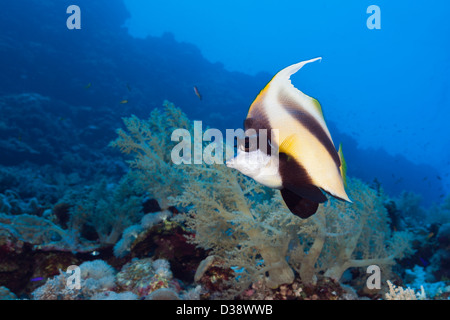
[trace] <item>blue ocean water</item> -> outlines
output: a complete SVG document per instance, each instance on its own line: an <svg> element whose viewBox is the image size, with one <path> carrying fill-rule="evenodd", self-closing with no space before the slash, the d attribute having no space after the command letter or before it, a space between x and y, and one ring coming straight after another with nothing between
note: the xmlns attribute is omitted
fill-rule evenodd
<svg viewBox="0 0 450 320"><path fill-rule="evenodd" d="M159 36L166 32L174 33L176 40L195 44L210 61L223 63L225 69L253 74L261 72L275 73L290 64L319 56L323 57L322 65L310 67L295 78L299 88L322 102L328 120L333 122L341 132L354 137L359 147L380 149L394 156L402 156L416 164L428 164L437 169L439 175L448 177L450 157L448 151L450 146L448 121L450 100L448 74L450 67L448 36L450 32L450 26L446 22L449 4L442 0L430 3L401 1L356 2L304 1L285 1L278 3L271 1L196 1L192 3L174 0L161 3L129 0L125 2L133 17L126 22L133 37ZM394 165L384 166L383 172L376 173L387 183L392 184L387 175L393 175L406 181L412 173L403 172L402 168ZM366 24L371 15L366 12L372 3L380 8L380 29L369 29ZM448 178L437 188L431 186L431 193L424 196L434 198L450 187ZM422 182L412 180L408 185Z"/></svg>
<svg viewBox="0 0 450 320"><path fill-rule="evenodd" d="M292 77L292 83L303 92L319 100L335 145L343 144L348 176L358 178L386 196L385 203L391 218L390 231L405 231L405 224L417 232L416 238L427 243L399 267L399 277L404 277L416 264L415 274L426 272L434 277L432 282L448 286L448 256L443 249L448 244L450 215L450 79L450 25L446 22L450 4L446 1L419 2L378 0L374 2L364 1L229 1L63 0L22 0L3 2L0 15L0 258L7 267L0 269L0 285L21 298L29 298L41 281L57 275L58 265L77 264L100 257L118 269L126 262L113 260L112 247L125 238L125 228L138 224L143 215L166 209L149 194L138 194L130 187L123 195L111 194L128 171L124 156L108 145L117 137L116 129L123 126L122 118L134 115L144 120L167 99L193 120L202 120L204 126L221 130L241 128L251 103L278 70L301 61L322 56L322 61L306 66ZM59 231L48 236L50 241L31 239L15 228L23 223ZM114 209L123 212L132 208L119 234L114 234L114 215L102 216L105 207L114 202L124 204ZM176 270L181 268L158 244L148 249L147 256L167 258L178 281L192 282L193 273L182 278ZM21 270L8 268L14 262L27 260L30 251L37 252L41 265ZM96 216L76 225L76 212L85 218L91 210ZM61 240L71 237L84 240L62 247ZM53 274L44 274L42 270L51 259ZM167 220L167 216L152 216L152 224ZM105 236L95 227L107 220ZM153 261L149 264L156 270L169 268ZM12 244L20 240L24 245L20 248ZM183 290L187 299L188 284ZM184 208L172 208L173 213ZM418 230L421 223L427 228Z"/></svg>

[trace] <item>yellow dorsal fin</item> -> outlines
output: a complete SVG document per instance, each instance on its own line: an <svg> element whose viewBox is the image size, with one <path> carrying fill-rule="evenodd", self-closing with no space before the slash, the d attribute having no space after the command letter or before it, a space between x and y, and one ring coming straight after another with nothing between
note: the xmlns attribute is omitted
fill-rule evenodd
<svg viewBox="0 0 450 320"><path fill-rule="evenodd" d="M264 97L264 95L268 92L272 79L260 92L257 96L254 101L250 107L250 109L255 104L261 102L261 101Z"/></svg>
<svg viewBox="0 0 450 320"><path fill-rule="evenodd" d="M342 147L342 142L339 146L339 148L338 152L341 164L339 169L343 180L344 186L347 187L347 179L346 175L347 169L347 165L343 154Z"/></svg>
<svg viewBox="0 0 450 320"><path fill-rule="evenodd" d="M282 153L284 153L290 156L295 156L295 147L297 143L297 139L296 134L292 134L285 139L284 140L281 144L279 148L279 152Z"/></svg>

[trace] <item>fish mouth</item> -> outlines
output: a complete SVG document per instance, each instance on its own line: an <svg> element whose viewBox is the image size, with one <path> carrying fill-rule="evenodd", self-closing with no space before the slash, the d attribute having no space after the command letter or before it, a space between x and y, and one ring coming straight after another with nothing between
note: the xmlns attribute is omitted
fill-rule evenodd
<svg viewBox="0 0 450 320"><path fill-rule="evenodd" d="M235 168L236 160L236 158L235 157L231 157L231 158L226 160L225 163L226 166L230 168Z"/></svg>

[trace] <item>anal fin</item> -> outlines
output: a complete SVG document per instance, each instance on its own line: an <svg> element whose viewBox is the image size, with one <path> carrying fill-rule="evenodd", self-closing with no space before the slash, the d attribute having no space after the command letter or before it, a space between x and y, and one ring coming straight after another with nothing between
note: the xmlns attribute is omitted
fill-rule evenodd
<svg viewBox="0 0 450 320"><path fill-rule="evenodd" d="M317 210L319 203L302 197L298 195L289 189L283 188L281 192L283 199L290 211L301 218L305 219L309 217L314 214Z"/></svg>

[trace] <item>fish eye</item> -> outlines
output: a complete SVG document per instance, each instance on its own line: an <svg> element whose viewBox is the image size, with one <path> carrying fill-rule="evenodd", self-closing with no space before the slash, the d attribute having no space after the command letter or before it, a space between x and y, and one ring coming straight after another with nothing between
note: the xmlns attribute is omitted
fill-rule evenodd
<svg viewBox="0 0 450 320"><path fill-rule="evenodd" d="M259 136L257 135L254 135L250 136L246 136L244 140L244 144L243 145L245 152L255 151L259 149Z"/></svg>
<svg viewBox="0 0 450 320"><path fill-rule="evenodd" d="M249 152L250 146L250 142L249 137L245 137L244 146L244 150L247 152Z"/></svg>
<svg viewBox="0 0 450 320"><path fill-rule="evenodd" d="M235 147L236 147L240 148L238 149L245 152L256 151L258 148L258 136L246 136L242 138L235 138Z"/></svg>
<svg viewBox="0 0 450 320"><path fill-rule="evenodd" d="M235 141L234 146L238 148L242 151L247 152L249 151L250 142L248 137L240 138L235 137Z"/></svg>

